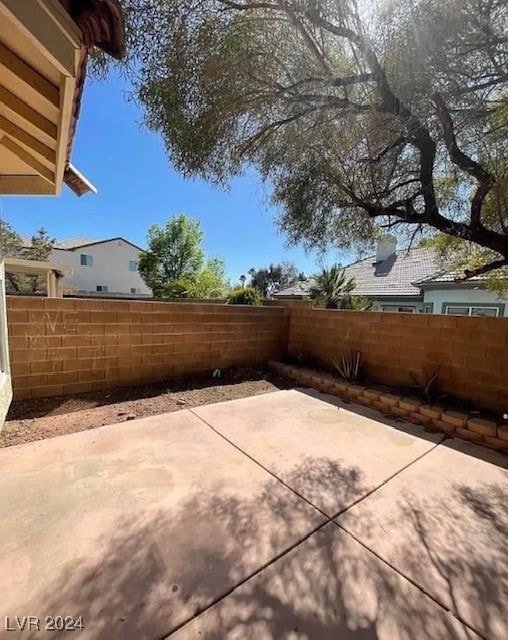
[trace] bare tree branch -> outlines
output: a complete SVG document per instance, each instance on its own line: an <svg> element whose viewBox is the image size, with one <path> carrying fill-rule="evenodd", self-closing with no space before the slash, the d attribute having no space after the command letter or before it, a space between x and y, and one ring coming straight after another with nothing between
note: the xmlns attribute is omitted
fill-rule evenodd
<svg viewBox="0 0 508 640"><path fill-rule="evenodd" d="M508 266L508 259L501 259L494 261L476 269L471 270L467 269L464 270L465 275L463 277L455 278L454 281L457 282L463 282L468 280L471 278L488 273L494 270L499 269L503 267Z"/></svg>
<svg viewBox="0 0 508 640"><path fill-rule="evenodd" d="M478 180L479 184L472 199L471 206L471 226L476 227L481 226L481 213L483 201L495 183L495 179L493 175L487 171L477 162L460 150L457 144L454 129L453 122L442 97L439 93L435 93L432 98L436 108L436 112L441 124L443 131L444 140L452 162L461 169Z"/></svg>

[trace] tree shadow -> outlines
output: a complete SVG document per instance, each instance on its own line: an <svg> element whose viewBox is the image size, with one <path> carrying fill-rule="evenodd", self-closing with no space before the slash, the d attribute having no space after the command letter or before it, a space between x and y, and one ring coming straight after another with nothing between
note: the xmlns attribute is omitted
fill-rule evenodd
<svg viewBox="0 0 508 640"><path fill-rule="evenodd" d="M508 530L507 487L495 482L486 482L475 486L459 483L453 484L443 497L422 498L416 491L400 488L388 505L386 501L366 502L355 518L354 511L340 524L375 552L380 555L404 576L417 584L467 625L466 638L476 637L471 628L481 637L499 640L508 638L507 610L508 586L508 552L506 544Z"/></svg>
<svg viewBox="0 0 508 640"><path fill-rule="evenodd" d="M261 488L250 497L240 496L228 486L217 484L205 491L201 486L176 505L127 509L84 555L67 559L41 589L18 609L44 615L82 616L86 628L79 636L87 640L153 640L173 634L177 640L190 638L225 640L472 640L475 635L336 525L320 516L309 520L309 505L268 476ZM365 494L361 471L324 458L309 458L293 470L289 482L304 487L311 497L328 485L342 491L350 503ZM478 566L479 558L467 556L452 559L455 580L476 574L480 583L491 566ZM489 512L481 508L481 495L467 498L471 513L482 522L491 520ZM426 538L425 512L420 510L417 532ZM496 502L492 507L499 521L495 528L503 530L505 522ZM38 632L27 636L37 640L55 635L51 633ZM411 548L401 550L416 562ZM500 607L499 592L489 592Z"/></svg>

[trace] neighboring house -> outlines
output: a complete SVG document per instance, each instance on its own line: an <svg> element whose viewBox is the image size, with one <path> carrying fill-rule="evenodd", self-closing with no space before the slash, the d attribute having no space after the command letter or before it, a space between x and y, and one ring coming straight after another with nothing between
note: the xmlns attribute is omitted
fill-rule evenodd
<svg viewBox="0 0 508 640"><path fill-rule="evenodd" d="M151 292L142 279L138 270L139 254L143 249L120 237L97 241L87 238L74 238L55 242L50 261L56 264L68 266L72 269L72 275L64 278L64 285L78 293L111 294L120 294L128 296L151 296ZM30 244L31 238L22 238L26 246Z"/></svg>
<svg viewBox="0 0 508 640"><path fill-rule="evenodd" d="M0 0L0 195L59 195L64 183L79 196L95 189L71 163L71 154L84 90L87 59L95 45L111 56L122 58L125 47L125 28L123 12L119 0L89 0L80 2L73 0ZM0 240L0 431L12 397L6 314L4 255ZM58 293L52 290L53 278L51 274L48 278L48 293Z"/></svg>
<svg viewBox="0 0 508 640"><path fill-rule="evenodd" d="M373 301L373 310L393 312L410 312L486 316L508 316L508 297L501 297L485 288L485 281L481 278L474 278L462 283L455 283L454 279L459 273L444 272L433 248L415 248L408 250L396 250L396 239L388 236L378 243L376 256L372 256L345 267L346 278L354 278L356 285L354 295L366 297ZM311 277L308 281L299 282L274 294L274 299L308 299L313 282Z"/></svg>
<svg viewBox="0 0 508 640"><path fill-rule="evenodd" d="M487 316L495 317L502 316L508 316L508 295L502 297L485 289L485 276L474 277L465 282L454 282L455 278L460 277L460 273L451 271L438 273L415 284L420 288L424 295L424 305L429 313L456 315Z"/></svg>
<svg viewBox="0 0 508 640"><path fill-rule="evenodd" d="M139 254L143 249L120 237L98 241L80 238L56 243L52 253L51 260L55 263L70 266L73 271L73 276L64 279L64 284L83 293L122 294L136 296L152 296L151 291L146 285L139 274L138 267Z"/></svg>

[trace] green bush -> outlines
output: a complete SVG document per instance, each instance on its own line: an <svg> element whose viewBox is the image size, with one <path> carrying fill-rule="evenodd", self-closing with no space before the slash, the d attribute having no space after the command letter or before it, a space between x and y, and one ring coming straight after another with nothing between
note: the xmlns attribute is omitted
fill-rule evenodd
<svg viewBox="0 0 508 640"><path fill-rule="evenodd" d="M260 293L256 288L252 287L247 287L243 288L239 287L240 288L233 289L230 293L227 300L227 304L251 305L256 306L261 306L261 297Z"/></svg>

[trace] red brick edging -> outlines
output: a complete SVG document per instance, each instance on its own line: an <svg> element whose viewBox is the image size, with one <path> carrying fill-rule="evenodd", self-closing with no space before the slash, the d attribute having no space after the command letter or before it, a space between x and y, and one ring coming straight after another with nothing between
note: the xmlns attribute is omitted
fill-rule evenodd
<svg viewBox="0 0 508 640"><path fill-rule="evenodd" d="M387 415L403 418L431 429L462 438L508 454L508 425L470 416L465 413L446 410L443 406L423 404L419 399L385 392L377 389L339 379L330 374L299 366L272 361L268 364L276 372L320 391L332 394L376 409Z"/></svg>

